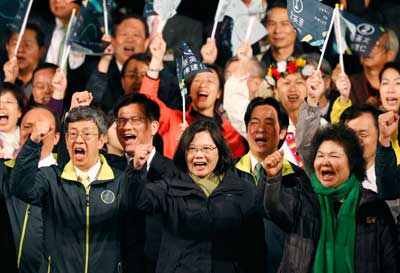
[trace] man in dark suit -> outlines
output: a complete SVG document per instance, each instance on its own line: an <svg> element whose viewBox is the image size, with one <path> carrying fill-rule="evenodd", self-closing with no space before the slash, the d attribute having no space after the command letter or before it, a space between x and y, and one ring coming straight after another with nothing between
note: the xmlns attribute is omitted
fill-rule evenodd
<svg viewBox="0 0 400 273"><path fill-rule="evenodd" d="M91 74L87 84L86 89L93 93L94 99L94 103L101 103L104 111L107 112L111 110L119 98L123 96L123 89L121 84L122 68L124 64L133 54L144 53L147 49L149 42L149 34L147 26L143 18L136 15L127 15L116 19L113 25L113 33L111 40L112 49L114 52L114 57L107 55L103 55L98 64L97 69ZM107 87L102 89L103 92L99 92L95 84L100 81L106 82Z"/></svg>
<svg viewBox="0 0 400 273"><path fill-rule="evenodd" d="M158 104L144 95L136 93L127 96L115 107L114 112L117 118L116 123L117 136L124 150L129 165L133 159L136 151L141 150L147 150L150 154L147 167L147 176L150 181L153 182L167 176L173 176L175 167L173 163L154 148L153 143L153 138L158 132L160 112ZM132 209L131 202L129 195L129 183L124 191L126 195L123 202L125 211L122 214L122 235L121 242L123 261L123 267L124 272L141 272L154 273L161 239L162 229L162 222L159 215L146 216Z"/></svg>

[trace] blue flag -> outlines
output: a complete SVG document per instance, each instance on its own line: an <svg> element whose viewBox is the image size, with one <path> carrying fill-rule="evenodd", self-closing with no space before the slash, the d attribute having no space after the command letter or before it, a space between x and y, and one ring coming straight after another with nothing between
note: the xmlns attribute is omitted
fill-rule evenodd
<svg viewBox="0 0 400 273"><path fill-rule="evenodd" d="M146 0L144 7L143 13L143 17L145 18L152 15L155 15L156 13L153 7L153 1L155 0Z"/></svg>
<svg viewBox="0 0 400 273"><path fill-rule="evenodd" d="M333 13L333 9L330 7L321 3L317 0L287 0L288 15L291 22L297 33L300 40L308 43L313 46L322 47L326 37L329 28Z"/></svg>
<svg viewBox="0 0 400 273"><path fill-rule="evenodd" d="M77 21L73 27L72 33L70 37L68 43L72 45L72 50L90 55L102 55L105 48L104 44L101 39L105 32L104 25L103 0L87 0L85 5L81 7ZM108 12L108 22L111 22L111 18L112 0L106 0L106 4Z"/></svg>
<svg viewBox="0 0 400 273"><path fill-rule="evenodd" d="M182 52L181 63L181 69L182 73L181 78L185 79L185 80L201 72L209 72L210 70L202 63L198 60L189 47L185 42L182 42L181 47ZM178 79L180 75L178 72Z"/></svg>
<svg viewBox="0 0 400 273"><path fill-rule="evenodd" d="M346 48L343 49L344 53L353 55L364 56L368 56L378 40L383 35L385 31L383 27L376 24L372 24L368 22L364 19L358 17L348 12L342 11L341 12L340 20L341 24L341 32L342 40L345 40ZM335 44L334 47L338 47Z"/></svg>
<svg viewBox="0 0 400 273"><path fill-rule="evenodd" d="M4 26L5 24L9 30L13 32L19 32L21 28L22 23L28 8L29 0L0 0L0 24Z"/></svg>

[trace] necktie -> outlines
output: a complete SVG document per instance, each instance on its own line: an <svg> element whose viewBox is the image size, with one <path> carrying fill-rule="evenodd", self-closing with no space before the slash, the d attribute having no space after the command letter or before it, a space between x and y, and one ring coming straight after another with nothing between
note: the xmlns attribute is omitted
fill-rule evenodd
<svg viewBox="0 0 400 273"><path fill-rule="evenodd" d="M88 189L90 185L90 181L89 178L88 173L81 173L78 178L79 181L84 185L85 189Z"/></svg>
<svg viewBox="0 0 400 273"><path fill-rule="evenodd" d="M293 132L287 132L286 139L286 141L291 151L297 162L299 167L303 169L304 169L301 157L300 156L297 151L295 137Z"/></svg>
<svg viewBox="0 0 400 273"><path fill-rule="evenodd" d="M255 169L255 176L257 182L262 176L264 171L264 169L262 163L261 164L260 162L256 164Z"/></svg>

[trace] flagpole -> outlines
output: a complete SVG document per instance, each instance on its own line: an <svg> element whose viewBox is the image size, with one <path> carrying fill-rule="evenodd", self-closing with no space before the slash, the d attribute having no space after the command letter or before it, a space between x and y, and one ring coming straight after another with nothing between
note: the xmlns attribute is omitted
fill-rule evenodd
<svg viewBox="0 0 400 273"><path fill-rule="evenodd" d="M71 45L68 45L62 57L61 64L60 63L60 68L66 72L66 69L64 70L65 65L66 67L66 61L67 63L69 52L70 54Z"/></svg>
<svg viewBox="0 0 400 273"><path fill-rule="evenodd" d="M344 65L343 52L343 44L341 28L340 17L340 9L338 9L337 14L337 23L339 31L340 36L339 43L339 50L340 48L339 55L339 61L341 68L342 73L345 73ZM342 5L341 7L343 7Z"/></svg>
<svg viewBox="0 0 400 273"><path fill-rule="evenodd" d="M319 71L321 66L322 62L327 46L328 42L332 29L336 14L336 7L333 11L333 12L329 28L326 36L325 39L322 49L321 55L318 63L317 70L318 71Z"/></svg>
<svg viewBox="0 0 400 273"><path fill-rule="evenodd" d="M214 39L215 35L215 32L217 32L218 18L218 17L221 12L222 7L224 4L224 0L219 0L217 8L217 12L216 10L214 20L214 24L211 34L211 39Z"/></svg>
<svg viewBox="0 0 400 273"><path fill-rule="evenodd" d="M245 39L243 40L249 41L250 35L251 35L251 31L253 27L255 19L255 16L251 16L249 22L248 27L246 33Z"/></svg>
<svg viewBox="0 0 400 273"><path fill-rule="evenodd" d="M106 2L106 0L103 0L103 8L104 22L105 34L108 35L109 35L108 18L108 12Z"/></svg>
<svg viewBox="0 0 400 273"><path fill-rule="evenodd" d="M344 73L345 73L344 67L343 54L342 34L341 32L340 15L339 6L340 5L336 4L335 9L337 9L336 16L335 21L336 19L335 30L337 26L336 35L337 36L336 39L338 44L339 58L339 63L341 68L341 72Z"/></svg>
<svg viewBox="0 0 400 273"><path fill-rule="evenodd" d="M186 111L186 107L185 96L184 92L181 91L182 99L182 105L183 113L182 111L183 117L183 124L186 124L186 116L185 118Z"/></svg>
<svg viewBox="0 0 400 273"><path fill-rule="evenodd" d="M28 19L30 12L32 6L33 0L30 0L30 1L28 5L22 25L19 33L17 42L16 46L14 50L14 55L16 56L22 40L22 37L24 34Z"/></svg>
<svg viewBox="0 0 400 273"><path fill-rule="evenodd" d="M72 28L72 27L74 20L76 12L76 11L75 7L72 11L68 25L66 34L63 47L63 51L61 60L63 60L64 57L66 52L69 38Z"/></svg>

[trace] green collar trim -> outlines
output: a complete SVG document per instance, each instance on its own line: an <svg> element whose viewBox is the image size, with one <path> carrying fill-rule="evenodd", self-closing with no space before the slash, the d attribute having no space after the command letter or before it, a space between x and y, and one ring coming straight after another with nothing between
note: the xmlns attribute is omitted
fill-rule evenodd
<svg viewBox="0 0 400 273"><path fill-rule="evenodd" d="M100 164L101 162L101 167L98 175L96 180L99 181L109 180L113 180L114 178L114 173L110 166L108 164L104 156L100 154L99 156ZM65 166L61 175L61 178L68 180L74 181L78 181L78 178L75 171L72 161L70 160Z"/></svg>
<svg viewBox="0 0 400 273"><path fill-rule="evenodd" d="M15 159L11 159L4 162L5 167L6 166L10 168L14 168L16 160Z"/></svg>

